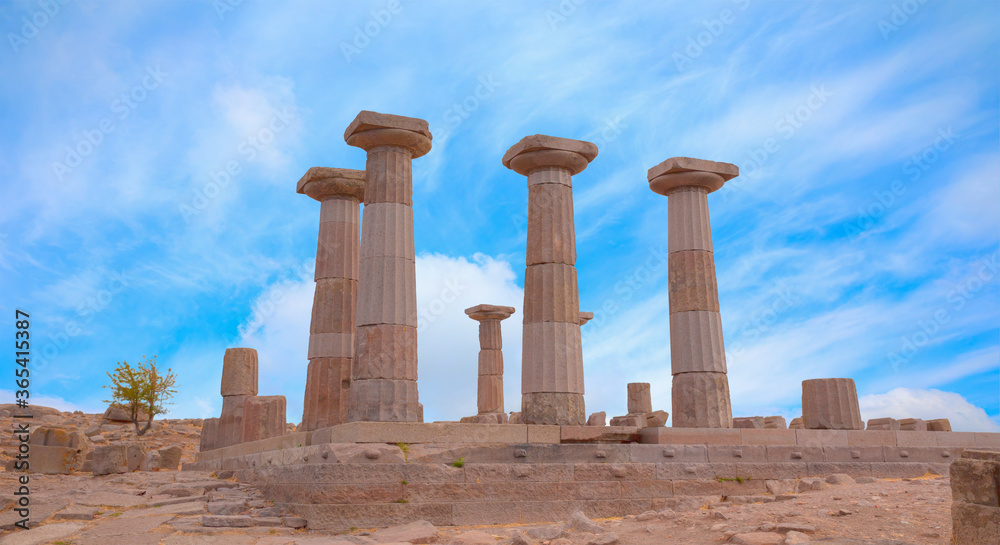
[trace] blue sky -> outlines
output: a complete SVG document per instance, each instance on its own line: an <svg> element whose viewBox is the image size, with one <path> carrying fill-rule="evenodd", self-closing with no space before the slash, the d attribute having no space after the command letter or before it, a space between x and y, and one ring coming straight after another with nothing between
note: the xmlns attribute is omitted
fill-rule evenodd
<svg viewBox="0 0 1000 545"><path fill-rule="evenodd" d="M0 4L5 44L2 48L0 181L0 311L12 337L14 308L32 313L35 402L99 412L108 369L152 353L177 373L180 392L170 414L181 418L218 415L222 354L230 346L251 346L261 353L261 394L287 396L289 421L301 418L319 205L294 191L296 181L310 166L364 168L364 153L343 143L343 131L360 109L424 118L434 134L433 151L413 163L418 286L420 391L428 419L455 419L475 412L477 334L462 309L481 303L515 305L519 313L504 323L507 410L520 407L520 336L527 197L525 179L500 165L503 152L525 135L540 133L593 141L601 154L574 182L581 308L598 314L583 330L588 410L624 414L626 382L651 382L655 408L671 409L666 266L666 199L648 190L646 170L673 155L737 163L743 174L709 197L734 415L799 415L801 379L846 376L856 379L864 417L950 417L956 429L1000 431L1000 9L995 2L572 2L129 2L49 1Z"/></svg>

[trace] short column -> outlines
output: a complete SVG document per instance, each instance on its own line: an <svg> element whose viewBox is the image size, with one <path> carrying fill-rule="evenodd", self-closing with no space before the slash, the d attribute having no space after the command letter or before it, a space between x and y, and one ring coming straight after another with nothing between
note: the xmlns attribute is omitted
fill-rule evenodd
<svg viewBox="0 0 1000 545"><path fill-rule="evenodd" d="M651 191L668 197L668 249L671 364L673 378L672 393L673 427L732 428L732 417L708 207L707 194L720 188L728 180L738 176L738 167L730 164L676 156L648 170L647 177Z"/></svg>
<svg viewBox="0 0 1000 545"><path fill-rule="evenodd" d="M225 351L221 387L221 393L223 397L223 404L221 413L218 423L218 430L215 448L220 448L242 443L243 413L245 401L258 393L258 356L256 350L248 348L230 348Z"/></svg>
<svg viewBox="0 0 1000 545"><path fill-rule="evenodd" d="M802 383L802 421L805 429L864 430L864 424L861 418L858 399L854 380L849 378L806 379Z"/></svg>
<svg viewBox="0 0 1000 545"><path fill-rule="evenodd" d="M522 421L529 424L583 425L586 421L578 288L572 190L572 176L582 172L597 155L597 147L589 142L534 134L524 138L508 150L502 160L504 166L527 177L529 208L528 212L522 364Z"/></svg>
<svg viewBox="0 0 1000 545"><path fill-rule="evenodd" d="M501 321L511 316L515 311L514 307L489 305L484 304L466 309L465 312L470 318L479 322L479 336L481 348L478 357L478 415L506 415L504 407L503 388L503 367Z"/></svg>
<svg viewBox="0 0 1000 545"><path fill-rule="evenodd" d="M315 275L315 290L310 328L307 377L302 422L302 431L310 431L347 422L348 397L353 363L356 301L360 250L360 204L364 198L365 171L319 167L312 167L297 183L297 192L318 200L321 204Z"/></svg>
<svg viewBox="0 0 1000 545"><path fill-rule="evenodd" d="M412 198L412 160L431 150L431 135L426 121L414 118L361 111L345 132L345 142L367 151L364 207L362 222L354 357L348 416L348 421L415 422L421 420L417 384L417 320Z"/></svg>

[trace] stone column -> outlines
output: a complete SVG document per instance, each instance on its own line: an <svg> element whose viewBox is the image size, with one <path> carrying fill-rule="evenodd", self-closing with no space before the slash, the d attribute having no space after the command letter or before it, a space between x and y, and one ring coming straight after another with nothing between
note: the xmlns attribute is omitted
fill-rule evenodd
<svg viewBox="0 0 1000 545"><path fill-rule="evenodd" d="M286 396L255 396L248 399L244 405L242 436L242 442L251 442L281 436L286 433Z"/></svg>
<svg viewBox="0 0 1000 545"><path fill-rule="evenodd" d="M582 172L597 155L597 147L593 143L542 135L532 135L524 138L508 150L503 158L503 165L527 177L529 203L527 232L522 367L522 421L528 424L582 425L586 422L578 286L577 282L575 236L572 196L572 176Z"/></svg>
<svg viewBox="0 0 1000 545"><path fill-rule="evenodd" d="M412 198L412 159L425 155L431 148L431 134L425 120L362 110L345 131L345 142L367 151L365 192L360 253L354 361L348 415L348 421L417 422L420 418L417 384L417 321Z"/></svg>
<svg viewBox="0 0 1000 545"><path fill-rule="evenodd" d="M668 249L671 363L673 376L672 395L673 427L732 428L732 417L708 207L707 194L720 188L727 181L738 176L738 167L730 164L676 156L650 169L647 176L652 191L668 197Z"/></svg>
<svg viewBox="0 0 1000 545"><path fill-rule="evenodd" d="M854 380L849 378L828 378L806 380L802 381L802 421L805 429L861 430L865 427L860 415L859 404Z"/></svg>
<svg viewBox="0 0 1000 545"><path fill-rule="evenodd" d="M471 318L479 322L479 336L481 348L478 358L478 415L497 415L498 421L502 417L506 417L503 394L503 367L501 321L511 316L515 311L514 307L487 305L483 304L466 309L465 313Z"/></svg>
<svg viewBox="0 0 1000 545"><path fill-rule="evenodd" d="M355 316L360 250L360 203L364 198L365 171L319 167L312 167L298 182L296 192L307 195L321 203L319 231L314 279L316 283L311 319L308 356L309 360L301 430L310 431L347 422L348 391L350 386L354 348Z"/></svg>
<svg viewBox="0 0 1000 545"><path fill-rule="evenodd" d="M258 358L256 350L248 348L230 348L225 351L221 390L223 404L221 414L219 419L215 447L220 448L242 443L243 412L245 401L258 393Z"/></svg>

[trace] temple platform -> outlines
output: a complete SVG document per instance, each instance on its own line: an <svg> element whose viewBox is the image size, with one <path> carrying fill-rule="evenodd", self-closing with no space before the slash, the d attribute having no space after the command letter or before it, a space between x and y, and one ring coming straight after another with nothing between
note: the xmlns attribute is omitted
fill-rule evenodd
<svg viewBox="0 0 1000 545"><path fill-rule="evenodd" d="M579 442L582 427L464 424L352 423L199 453L197 462L183 465L185 470L234 470L239 481L256 483L268 499L309 520L309 528L338 530L389 525L424 519L438 525L532 523L565 520L577 509L592 517L621 516L676 506L687 497L718 502L722 497L766 501L798 488L800 480L843 472L854 477L898 478L948 474L948 466L967 448L1000 450L1000 434L952 432L653 428L640 430L603 427L604 439L638 436L638 442Z"/></svg>

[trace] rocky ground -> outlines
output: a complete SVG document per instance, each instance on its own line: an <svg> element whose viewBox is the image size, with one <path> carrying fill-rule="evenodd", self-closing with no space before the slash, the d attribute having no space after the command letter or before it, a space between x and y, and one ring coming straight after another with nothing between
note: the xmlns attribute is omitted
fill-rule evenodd
<svg viewBox="0 0 1000 545"><path fill-rule="evenodd" d="M231 475L172 471L138 472L97 477L83 473L68 475L31 475L31 518L35 527L26 531L13 528L19 518L13 505L19 472L0 471L0 545L117 545L185 545L208 544L235 545L333 545L366 544L549 545L776 544L819 543L830 545L942 545L950 543L950 488L947 478L930 475L920 479L854 480L845 476L809 481L795 493L731 498L689 498L670 511L639 513L623 518L592 520L579 513L572 520L543 524L436 528L424 521L402 527L358 529L341 535L301 528L305 521L272 506L252 485L234 482ZM200 434L200 420L159 421L145 437L136 438L130 425L103 421L100 415L55 413L39 417L34 425L51 425L84 431L94 446L121 441L141 441L147 450L180 444L184 451L183 461L193 460ZM7 433L1 443L8 462L16 444ZM13 424L0 405L0 426Z"/></svg>

